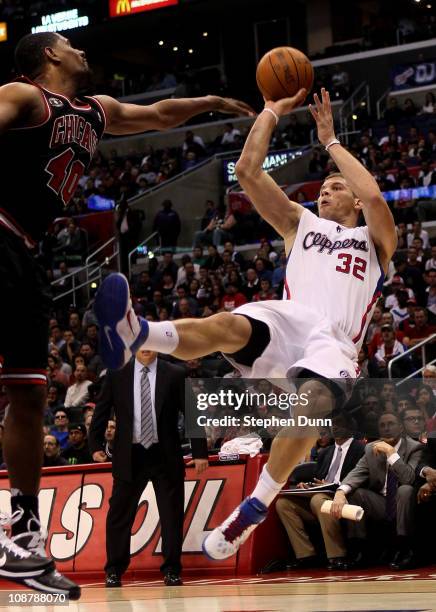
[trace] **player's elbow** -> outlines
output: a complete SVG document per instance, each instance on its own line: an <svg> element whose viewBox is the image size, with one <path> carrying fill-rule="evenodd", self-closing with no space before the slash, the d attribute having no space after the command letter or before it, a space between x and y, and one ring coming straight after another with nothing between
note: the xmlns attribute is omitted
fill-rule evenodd
<svg viewBox="0 0 436 612"><path fill-rule="evenodd" d="M256 167L248 157L241 157L237 163L235 167L235 172L237 177L240 182L246 182L250 180L255 178L260 169Z"/></svg>

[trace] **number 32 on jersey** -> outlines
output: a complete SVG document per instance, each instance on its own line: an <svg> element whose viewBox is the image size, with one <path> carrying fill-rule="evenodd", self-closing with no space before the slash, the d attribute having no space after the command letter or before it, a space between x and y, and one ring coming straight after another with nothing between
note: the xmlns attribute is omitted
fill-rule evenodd
<svg viewBox="0 0 436 612"><path fill-rule="evenodd" d="M351 274L361 281L365 281L364 275L366 271L367 261L357 256L353 256L352 254L348 253L338 253L338 259L342 264L336 266L336 271L346 274Z"/></svg>

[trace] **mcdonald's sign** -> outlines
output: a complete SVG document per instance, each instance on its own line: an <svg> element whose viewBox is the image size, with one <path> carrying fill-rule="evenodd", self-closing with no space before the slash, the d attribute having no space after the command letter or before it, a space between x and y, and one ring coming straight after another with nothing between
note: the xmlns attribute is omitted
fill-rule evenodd
<svg viewBox="0 0 436 612"><path fill-rule="evenodd" d="M110 17L116 17L125 16L166 7L176 5L178 4L179 0L109 0L109 13Z"/></svg>

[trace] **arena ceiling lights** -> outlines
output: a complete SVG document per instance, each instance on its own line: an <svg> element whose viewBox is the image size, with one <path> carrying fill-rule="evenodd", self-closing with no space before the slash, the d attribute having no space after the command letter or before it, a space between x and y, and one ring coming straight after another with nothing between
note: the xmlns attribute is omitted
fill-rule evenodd
<svg viewBox="0 0 436 612"><path fill-rule="evenodd" d="M109 0L109 13L110 17L119 17L144 12L179 4L179 0Z"/></svg>

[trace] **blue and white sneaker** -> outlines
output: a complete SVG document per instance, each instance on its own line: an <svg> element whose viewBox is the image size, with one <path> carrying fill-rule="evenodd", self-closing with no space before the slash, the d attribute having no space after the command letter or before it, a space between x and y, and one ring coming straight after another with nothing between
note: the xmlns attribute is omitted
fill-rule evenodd
<svg viewBox="0 0 436 612"><path fill-rule="evenodd" d="M146 320L137 316L133 310L130 295L128 282L125 276L119 273L112 273L102 283L95 297L94 309L99 325L100 347L102 360L109 369L120 369L125 365L147 339L149 327Z"/></svg>
<svg viewBox="0 0 436 612"><path fill-rule="evenodd" d="M246 541L257 525L264 521L267 515L268 508L260 501L256 498L247 497L223 523L212 531L205 539L202 546L204 554L209 558L213 560L218 560L225 559L237 553L241 545Z"/></svg>

